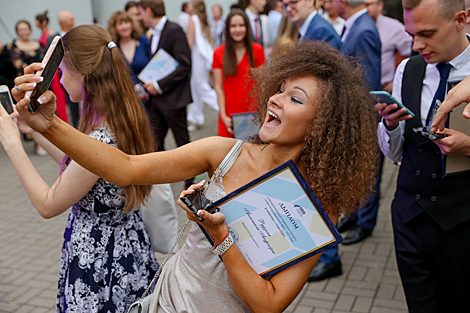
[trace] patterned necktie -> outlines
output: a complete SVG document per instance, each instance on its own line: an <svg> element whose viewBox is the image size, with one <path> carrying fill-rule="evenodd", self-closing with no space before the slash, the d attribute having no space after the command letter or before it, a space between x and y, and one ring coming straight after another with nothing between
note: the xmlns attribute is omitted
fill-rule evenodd
<svg viewBox="0 0 470 313"><path fill-rule="evenodd" d="M260 30L259 19L257 16L254 20L255 24L255 38L256 42L260 42Z"/></svg>
<svg viewBox="0 0 470 313"><path fill-rule="evenodd" d="M431 117L433 109L434 108L436 104L436 100L441 100L439 101L443 102L446 94L447 84L447 82L452 65L447 63L440 63L436 65L436 66L439 71L440 75L440 79L437 91L436 92L430 108L427 115L426 122L427 126L430 122Z"/></svg>

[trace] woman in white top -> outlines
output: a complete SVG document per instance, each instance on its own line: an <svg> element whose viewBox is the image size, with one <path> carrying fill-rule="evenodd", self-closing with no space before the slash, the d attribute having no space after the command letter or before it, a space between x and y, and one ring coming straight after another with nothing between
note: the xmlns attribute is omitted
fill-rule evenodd
<svg viewBox="0 0 470 313"><path fill-rule="evenodd" d="M217 100L217 95L214 89L212 89L208 82L210 72L212 67L213 53L213 41L207 17L205 4L203 0L192 0L193 10L193 15L189 22L187 35L188 43L191 49L192 69L190 85L193 102L189 107L188 112L188 120L191 124L189 125L188 130L193 131L199 129L204 122L203 103L205 103L218 112L219 108Z"/></svg>

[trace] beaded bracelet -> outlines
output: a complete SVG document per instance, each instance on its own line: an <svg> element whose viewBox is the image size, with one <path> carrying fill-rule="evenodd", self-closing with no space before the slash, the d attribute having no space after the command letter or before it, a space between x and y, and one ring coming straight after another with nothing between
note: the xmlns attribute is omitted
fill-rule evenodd
<svg viewBox="0 0 470 313"><path fill-rule="evenodd" d="M234 242L230 232L229 232L222 242L221 240L221 242L218 245L213 248L213 253L219 256L223 255L232 245Z"/></svg>

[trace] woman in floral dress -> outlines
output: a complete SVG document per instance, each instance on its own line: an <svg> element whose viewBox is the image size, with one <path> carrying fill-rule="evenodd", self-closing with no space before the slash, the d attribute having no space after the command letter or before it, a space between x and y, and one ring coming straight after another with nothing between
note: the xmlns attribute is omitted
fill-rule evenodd
<svg viewBox="0 0 470 313"><path fill-rule="evenodd" d="M0 123L0 139L12 162L34 206L42 217L51 218L64 212L72 206L65 230L60 265L56 312L126 312L130 304L141 297L158 268L140 212L136 209L149 193L152 186L145 185L120 187L112 184L87 171L61 152L41 135L30 128L20 119L17 126L11 119L6 123ZM128 69L119 49L105 30L97 26L84 25L74 28L63 37L65 55L60 67L62 74L61 81L73 101L84 101L79 130L100 141L134 155L154 151L154 143L144 108L135 95ZM24 151L17 129L32 135L61 166L60 175L51 188L38 174ZM42 67L37 63L25 69L26 73L32 73ZM13 88L13 95L18 99L19 94L24 97L23 87ZM17 78L15 82L19 87L21 80L31 75Z"/></svg>

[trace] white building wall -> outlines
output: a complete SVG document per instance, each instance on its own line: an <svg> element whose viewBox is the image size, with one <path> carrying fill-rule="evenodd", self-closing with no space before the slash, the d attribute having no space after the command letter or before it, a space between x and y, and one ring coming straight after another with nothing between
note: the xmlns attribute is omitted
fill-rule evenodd
<svg viewBox="0 0 470 313"><path fill-rule="evenodd" d="M55 30L59 29L57 18L57 13L62 10L67 10L72 12L75 16L76 26L84 24L91 24L95 20L98 25L106 28L108 19L111 14L118 10L123 10L127 0L0 0L0 42L5 43L11 42L13 38L17 37L15 29L16 22L22 19L26 19L31 23L33 30L31 38L37 39L41 35L40 30L36 28L34 24L36 15L44 12L47 8L50 21L49 28ZM181 5L186 0L164 0L166 12L168 17L171 21L176 21L181 11ZM212 16L211 6L215 4L220 4L223 9L223 15L227 16L230 6L238 0L206 0L206 5L208 16Z"/></svg>

